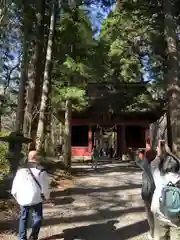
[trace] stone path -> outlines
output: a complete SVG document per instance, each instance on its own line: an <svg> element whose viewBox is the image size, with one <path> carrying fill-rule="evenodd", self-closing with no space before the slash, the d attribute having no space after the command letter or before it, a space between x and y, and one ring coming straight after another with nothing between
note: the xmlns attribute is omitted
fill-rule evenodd
<svg viewBox="0 0 180 240"><path fill-rule="evenodd" d="M61 191L54 193L54 206L46 206L45 213L44 225L41 231L40 238L42 240L62 239L67 240L145 240L146 238L147 225L144 212L143 204L140 198L141 177L141 173L138 169L123 163L119 164L115 163L106 164L102 163L95 172L89 165L75 166L80 168L83 167L83 175L77 177L73 187L63 192ZM17 237L12 234L5 234L4 236L0 234L0 240L17 239Z"/></svg>

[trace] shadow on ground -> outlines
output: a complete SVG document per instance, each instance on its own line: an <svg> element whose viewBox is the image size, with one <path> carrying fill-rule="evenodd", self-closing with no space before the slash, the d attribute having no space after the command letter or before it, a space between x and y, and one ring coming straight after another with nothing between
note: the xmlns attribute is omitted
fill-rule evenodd
<svg viewBox="0 0 180 240"><path fill-rule="evenodd" d="M70 224L68 223L93 222L102 221L106 219L112 219L117 218L124 215L133 213L144 212L144 207L133 207L128 209L114 210L107 209L101 210L97 210L96 213L87 215L79 215L71 217L55 217L44 219L43 227L57 225L63 223L65 223Z"/></svg>
<svg viewBox="0 0 180 240"><path fill-rule="evenodd" d="M54 198L52 201L52 203L55 205L53 206L61 205L59 206L70 204L74 202L74 198L70 197L66 197L62 198Z"/></svg>
<svg viewBox="0 0 180 240"><path fill-rule="evenodd" d="M52 197L54 198L62 196L67 196L71 195L71 196L75 194L75 195L79 195L95 193L99 193L99 194L104 192L105 193L115 191L121 191L125 190L136 189L141 188L141 184L138 184L130 183L128 184L119 186L111 187L103 187L93 188L89 188L83 187L85 188L77 187L67 189L64 191L57 191L52 193Z"/></svg>
<svg viewBox="0 0 180 240"><path fill-rule="evenodd" d="M71 172L73 176L78 176L82 177L83 176L87 176L87 174L97 174L99 175L109 173L113 173L111 172L118 173L128 173L132 174L136 172L141 172L142 170L138 167L135 164L122 162L122 165L108 166L106 165L107 163L103 161L101 162L99 162L96 169L91 168L91 164L79 164L74 167L72 166Z"/></svg>
<svg viewBox="0 0 180 240"><path fill-rule="evenodd" d="M103 209L98 209L98 207L97 206L96 211L94 214L84 215L78 215L70 217L59 217L59 215L54 217L46 218L44 219L43 224L44 227L48 226L52 226L57 225L63 223L65 223L70 224L68 223L93 222L102 221L108 219L112 219L117 218L124 215L133 213L144 212L144 207L132 207L127 209L113 210L107 209L109 208ZM7 231L17 232L17 228L18 224L16 220L12 221L6 221L0 222L0 233ZM119 205L121 205L121 200L119 200ZM78 208L77 211L78 213Z"/></svg>
<svg viewBox="0 0 180 240"><path fill-rule="evenodd" d="M62 234L58 234L48 237L41 239L42 240L55 240L59 239L70 240L97 240L101 239L106 240L126 240L130 238L138 236L146 232L148 228L147 222L145 220L117 229L114 225L119 222L118 221L112 220L113 221L109 221L106 223L98 224L94 224L86 226L77 227L65 230L64 230Z"/></svg>
<svg viewBox="0 0 180 240"><path fill-rule="evenodd" d="M129 238L129 234L140 234L140 230L146 232L147 229L144 221L134 224L128 226L120 229L115 229L114 224L116 222L111 220L121 216L132 213L144 212L144 207L136 207L128 206L128 200L124 201L119 195L115 196L117 192L122 191L122 196L124 190L137 189L141 187L141 185L130 182L126 184L117 186L109 187L99 187L95 188L86 186L81 186L68 189L64 191L53 192L52 196L55 207L59 206L59 208L64 207L61 205L71 204L75 201L74 196L77 195L94 195L101 204L106 204L113 203L113 207L124 207L127 203L127 208L118 209L114 210L111 206L103 209L98 205L94 207L94 212L84 216L84 212L88 209L85 208L83 214L80 213L78 206L73 209L77 212L77 215L68 217L66 216L61 216L61 212L56 212L55 216L53 216L44 219L44 223L43 226L52 226L57 225L63 223L81 223L86 222L109 221L105 224L97 224L71 229L64 231L63 235L65 240L77 239L74 237L74 235L81 235L77 238L85 240L98 240L104 230L106 232L101 239L106 240L110 239L114 240L118 239L124 240ZM131 166L125 167L127 166L104 166L97 170L98 175L113 172L118 172L133 173L140 170L135 167ZM17 228L17 220L11 221L0 221L0 233L8 230L16 232ZM89 171L86 169L79 168L85 172L86 178L89 174ZM91 234L92 230L97 233L94 235ZM124 238L119 237L123 232ZM81 213L83 208L80 205ZM85 235L87 231L89 234ZM57 238L50 238L53 239L59 239ZM108 194L105 197L104 194ZM78 172L78 169L75 170Z"/></svg>

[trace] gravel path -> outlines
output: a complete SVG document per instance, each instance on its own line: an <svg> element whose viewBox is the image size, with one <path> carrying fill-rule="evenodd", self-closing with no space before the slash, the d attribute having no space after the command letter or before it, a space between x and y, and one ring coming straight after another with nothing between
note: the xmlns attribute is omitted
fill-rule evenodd
<svg viewBox="0 0 180 240"><path fill-rule="evenodd" d="M141 172L136 168L126 163L112 163L106 164L104 163L99 165L97 170L92 170L90 166L86 165L81 166L77 166L74 168L83 168L83 172L76 179L72 188L54 193L54 206L46 206L45 213L44 225L41 230L40 239L43 240L61 239L68 240L146 240L147 225L144 212L143 204L140 198ZM0 234L0 240L6 240L10 239L14 240L18 238L14 234L7 233L5 234Z"/></svg>

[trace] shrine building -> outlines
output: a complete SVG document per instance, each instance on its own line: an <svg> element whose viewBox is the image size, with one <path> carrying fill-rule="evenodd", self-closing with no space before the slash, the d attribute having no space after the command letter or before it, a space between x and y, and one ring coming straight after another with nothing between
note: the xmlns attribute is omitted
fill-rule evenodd
<svg viewBox="0 0 180 240"><path fill-rule="evenodd" d="M157 121L161 117L164 112L163 108L164 102L154 100L148 90L148 82L136 82L134 83L126 83L112 84L114 85L103 83L91 83L87 85L88 108L80 112L73 112L71 125L72 127L71 137L72 151L72 157L85 160L90 158L92 148L94 144L99 148L111 146L115 149L117 157L121 158L122 155L137 149L142 149L146 147L146 143L149 142L149 128L150 124ZM142 95L149 99L148 103L143 102L141 103L137 103L137 97Z"/></svg>

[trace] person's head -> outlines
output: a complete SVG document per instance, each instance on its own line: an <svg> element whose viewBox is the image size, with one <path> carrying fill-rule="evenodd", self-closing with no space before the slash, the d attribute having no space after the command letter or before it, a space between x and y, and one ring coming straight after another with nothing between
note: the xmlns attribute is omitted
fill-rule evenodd
<svg viewBox="0 0 180 240"><path fill-rule="evenodd" d="M96 149L96 145L95 144L93 148Z"/></svg>
<svg viewBox="0 0 180 240"><path fill-rule="evenodd" d="M164 175L168 173L178 173L180 170L180 162L178 160L167 154L163 154L165 155L161 156L160 164L159 165L159 169L161 173L162 174Z"/></svg>
<svg viewBox="0 0 180 240"><path fill-rule="evenodd" d="M36 162L37 152L36 150L31 150L28 155L28 161Z"/></svg>

